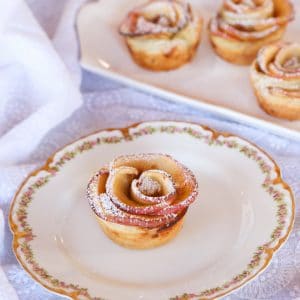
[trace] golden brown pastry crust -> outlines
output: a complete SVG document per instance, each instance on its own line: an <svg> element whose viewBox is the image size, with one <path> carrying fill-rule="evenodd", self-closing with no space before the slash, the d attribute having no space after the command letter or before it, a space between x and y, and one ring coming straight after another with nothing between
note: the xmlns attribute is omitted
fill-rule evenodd
<svg viewBox="0 0 300 300"><path fill-rule="evenodd" d="M226 0L218 15L210 21L208 28L211 43L215 51L219 56L228 61L236 64L247 65L251 64L260 48L266 45L280 40L285 31L287 24L293 17L293 8L289 1L285 0L272 0L274 7L274 12L270 15L266 16L268 12L264 15L261 11L262 17L253 21L252 25L244 23L243 18L247 19L247 11L239 17L234 24L234 18L238 13L234 14L232 19L230 19L232 7L226 7Z"/></svg>
<svg viewBox="0 0 300 300"><path fill-rule="evenodd" d="M179 27L176 32L161 32L141 34L124 34L125 41L132 57L137 64L144 68L156 71L166 71L175 69L190 61L194 56L201 40L201 35L203 24L202 19L196 16L191 16L183 27ZM172 5L172 1L158 1L168 5ZM181 3L178 0L173 3ZM148 3L150 4L154 1Z"/></svg>
<svg viewBox="0 0 300 300"><path fill-rule="evenodd" d="M242 65L248 65L252 63L259 49L267 44L280 40L285 30L285 27L272 34L266 38L253 42L246 42L238 41L234 39L224 39L224 38L214 34L210 34L211 43L216 53L222 58L227 61L231 63Z"/></svg>
<svg viewBox="0 0 300 300"><path fill-rule="evenodd" d="M300 44L292 44L282 43L267 46L261 49L256 60L252 64L250 72L251 82L255 92L258 101L261 107L269 114L273 116L290 120L300 120ZM288 63L290 66L286 67ZM295 63L293 68L293 62Z"/></svg>
<svg viewBox="0 0 300 300"><path fill-rule="evenodd" d="M97 217L98 222L105 234L113 241L121 246L131 249L148 249L156 247L165 244L175 238L180 231L183 225L184 218L184 214L175 222L167 226L162 226L159 228L153 228L149 229L136 226L128 226L120 224L109 222Z"/></svg>
<svg viewBox="0 0 300 300"><path fill-rule="evenodd" d="M258 100L258 102L262 109L267 113L272 116L289 120L293 121L294 120L299 120L300 118L300 100L298 100L298 104L291 99L287 99L282 97L266 97L261 94L258 90L255 90L255 94ZM256 86L253 84L252 82L253 86Z"/></svg>

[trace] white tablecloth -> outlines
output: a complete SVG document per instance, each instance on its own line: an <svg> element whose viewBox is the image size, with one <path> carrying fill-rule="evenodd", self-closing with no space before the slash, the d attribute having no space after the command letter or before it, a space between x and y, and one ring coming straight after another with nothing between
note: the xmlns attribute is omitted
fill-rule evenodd
<svg viewBox="0 0 300 300"><path fill-rule="evenodd" d="M212 127L218 130L235 133L253 142L267 150L279 164L282 169L284 179L292 186L296 197L296 220L293 232L286 243L275 256L270 266L263 274L238 291L224 298L227 299L296 299L300 297L300 143L270 134L262 129L247 127L185 105L178 104L137 91L79 69L77 61L78 55L73 25L76 11L82 1L72 0L49 1L45 0L28 0L29 9L21 0L15 0L16 6L22 6L22 11L28 13L27 20L18 18L19 25L23 22L29 27L13 26L17 35L21 32L28 37L27 43L34 35L43 46L40 53L47 53L51 64L41 57L41 68L28 73L31 68L27 61L28 55L24 55L22 61L10 56L4 57L0 50L0 78L6 79L0 83L0 96L2 91L5 97L0 100L0 206L5 217L0 216L0 299L19 299L23 300L42 299L63 299L50 293L33 281L18 264L11 250L12 237L7 224L7 220L10 202L18 186L27 173L41 164L56 149L81 136L102 128L124 126L138 121L172 119L198 122ZM0 26L0 47L11 31L11 27ZM16 8L0 2L2 10L9 9L14 12ZM39 76L48 80L39 82L39 89L33 86ZM10 21L1 19L0 25L8 25ZM67 85L61 86L55 81L62 81ZM15 82L7 80L8 73ZM44 65L49 72L48 77L45 73ZM78 85L81 81L81 95ZM49 93L55 87L55 93ZM4 86L3 82L12 86ZM39 99L44 94L46 98ZM40 28L35 19L41 24ZM13 44L11 49L15 49Z"/></svg>

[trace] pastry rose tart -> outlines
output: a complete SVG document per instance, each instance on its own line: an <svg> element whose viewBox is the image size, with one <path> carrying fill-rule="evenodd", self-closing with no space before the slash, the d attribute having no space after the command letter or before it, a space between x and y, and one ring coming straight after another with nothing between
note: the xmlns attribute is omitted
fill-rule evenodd
<svg viewBox="0 0 300 300"><path fill-rule="evenodd" d="M102 229L111 240L125 247L139 249L151 248L165 243L174 238L182 226L184 217L189 206L196 198L198 193L196 180L191 171L168 155L158 154L140 154L116 157L107 167L103 167L91 178L87 188L87 197L90 205Z"/></svg>
<svg viewBox="0 0 300 300"><path fill-rule="evenodd" d="M217 54L227 61L238 64L250 64L255 57L259 49L263 46L280 40L289 21L293 20L293 8L288 0L224 0L221 8L216 17L212 18L209 25L209 30L211 42Z"/></svg>
<svg viewBox="0 0 300 300"><path fill-rule="evenodd" d="M130 11L120 27L119 31L124 37L131 54L136 63L143 67L157 71L174 69L189 61L194 55L200 41L202 28L202 19L193 13L190 5L182 1L176 0L153 0L145 4Z"/></svg>
<svg viewBox="0 0 300 300"><path fill-rule="evenodd" d="M263 48L259 51L257 58L252 64L250 73L251 77L251 81L258 99L260 105L266 112L274 116L291 120L300 119L300 44L292 43L281 43L269 45Z"/></svg>

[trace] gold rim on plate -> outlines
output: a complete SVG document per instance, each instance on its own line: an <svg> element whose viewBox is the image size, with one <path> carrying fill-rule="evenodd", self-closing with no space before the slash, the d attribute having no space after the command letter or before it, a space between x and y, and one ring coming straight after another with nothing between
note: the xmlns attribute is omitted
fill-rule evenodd
<svg viewBox="0 0 300 300"><path fill-rule="evenodd" d="M49 166L54 162L54 158L57 153L61 152L68 146L84 140L80 153L91 149L98 144L95 142L88 144L84 139L95 134L106 132L118 131L122 134L122 138L117 139L107 138L106 142L101 141L101 144L106 143L116 143L128 140L144 135L152 134L156 132L179 133L186 133L197 138L203 139L209 144L223 145L219 138L224 138L223 141L226 146L230 148L238 147L228 138L236 138L248 144L262 153L273 163L274 167L270 171L275 171L276 177L269 183L283 186L283 190L287 191L290 196L291 210L289 221L283 228L287 232L282 236L277 239L278 231L271 240L259 247L248 266L249 268L221 286L194 294L185 293L171 299L189 299L193 298L209 300L218 298L226 295L237 289L247 283L264 270L269 264L274 254L282 245L287 239L292 229L295 216L295 200L291 188L284 181L281 176L280 168L272 158L263 150L252 143L244 139L232 134L219 132L208 127L195 123L187 122L165 121L152 121L150 122L140 122L124 128L113 128L100 130L80 138L62 147L49 157L44 165L29 174L19 187L14 197L10 207L9 218L9 223L13 238L12 248L15 255L20 264L33 279L52 292L67 296L73 299L79 299L79 297L85 297L85 299L100 299L91 296L87 289L78 286L74 284L67 284L51 276L34 261L32 250L28 244L34 237L31 228L24 223L23 230L19 231L18 226L13 219L13 215L17 214L22 221L27 217L26 209L31 200L34 189L37 189L47 183L47 180L31 186L31 193L26 196L21 204L23 211L21 214L19 203L19 211L16 207L16 200L25 185L31 177L36 176L39 172L44 171L48 172L50 177L55 175L58 171L57 166ZM189 126L196 126L203 131L210 133L210 135L202 136ZM130 130L145 124L149 125L141 129L139 133L130 134ZM266 255L263 265L256 271L255 264L259 262L263 255ZM248 150L238 149L250 158L255 160L256 158ZM269 192L275 201L279 200L277 192L271 189ZM259 166L263 172L265 167L262 162L257 160ZM74 157L76 152L73 157L68 157L62 161L60 166ZM27 264L34 264L36 271L32 271ZM18 252L19 248L25 256L25 260ZM179 123L187 125L183 129L179 127ZM248 270L255 270L253 274ZM280 213L280 206L279 209L276 214ZM287 208L282 207L283 211ZM174 124L178 124L177 128ZM272 246L273 242L277 242ZM250 267L252 263L254 267Z"/></svg>

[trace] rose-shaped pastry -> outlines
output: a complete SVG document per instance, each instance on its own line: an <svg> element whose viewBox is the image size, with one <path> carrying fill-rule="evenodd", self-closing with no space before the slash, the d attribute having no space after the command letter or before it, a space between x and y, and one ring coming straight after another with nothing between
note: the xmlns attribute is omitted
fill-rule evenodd
<svg viewBox="0 0 300 300"><path fill-rule="evenodd" d="M91 178L87 190L87 197L100 225L109 238L124 247L140 249L151 248L167 242L177 234L182 226L184 216L189 206L196 198L198 193L196 180L192 172L168 155L158 154L139 154L118 157L111 162L108 167L104 167Z"/></svg>
<svg viewBox="0 0 300 300"><path fill-rule="evenodd" d="M279 43L267 46L261 49L258 54L257 58L252 64L250 73L251 77L251 81L260 105L266 112L274 116L291 120L300 119L300 44L292 43Z"/></svg>
<svg viewBox="0 0 300 300"><path fill-rule="evenodd" d="M194 55L200 41L202 26L202 19L193 14L190 5L182 1L176 0L155 0L143 5L132 10L120 26L120 32L125 38L126 43L135 62L141 66L156 71L169 70L177 68L191 59Z"/></svg>
<svg viewBox="0 0 300 300"><path fill-rule="evenodd" d="M211 42L217 54L229 62L240 64L251 64L260 48L266 45L279 40L282 36L289 21L293 20L293 8L288 0L224 0L223 5L216 17L212 18L209 25L209 29Z"/></svg>

